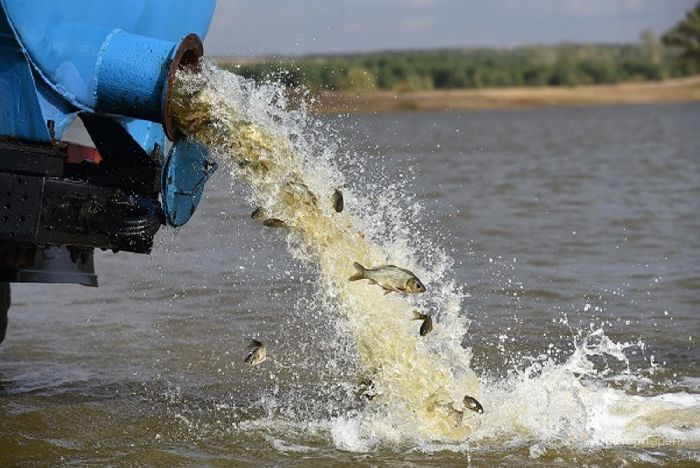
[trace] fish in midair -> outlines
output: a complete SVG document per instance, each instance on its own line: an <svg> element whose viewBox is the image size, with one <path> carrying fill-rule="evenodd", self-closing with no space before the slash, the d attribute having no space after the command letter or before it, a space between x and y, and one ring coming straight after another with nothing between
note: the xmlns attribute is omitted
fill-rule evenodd
<svg viewBox="0 0 700 468"><path fill-rule="evenodd" d="M248 159L244 159L238 162L238 166L242 169L248 169L254 172L268 172L272 164L269 161L262 159L256 161L252 161Z"/></svg>
<svg viewBox="0 0 700 468"><path fill-rule="evenodd" d="M251 214L251 218L261 221L264 226L270 228L289 228L288 224L284 221L280 219L276 218L269 218L265 208L259 207Z"/></svg>
<svg viewBox="0 0 700 468"><path fill-rule="evenodd" d="M377 396L381 394L377 389L373 381L369 378L360 378L355 388L355 392L358 397L363 397L371 401Z"/></svg>
<svg viewBox="0 0 700 468"><path fill-rule="evenodd" d="M267 348L261 341L257 340L251 340L249 344L249 348L253 348L249 354L245 357L244 363L253 366L260 364L267 359Z"/></svg>
<svg viewBox="0 0 700 468"><path fill-rule="evenodd" d="M419 311L415 310L413 313L413 320L423 320L419 332L421 336L425 336L432 331L433 328L432 319L430 315L420 313Z"/></svg>
<svg viewBox="0 0 700 468"><path fill-rule="evenodd" d="M332 196L332 202L334 210L338 213L342 212L344 208L344 199L343 194L339 189L335 189L335 190Z"/></svg>
<svg viewBox="0 0 700 468"><path fill-rule="evenodd" d="M385 265L373 268L366 268L356 262L353 265L357 271L348 279L351 281L366 279L373 283L378 285L383 288L386 294L393 292L422 293L427 290L420 280L411 271L392 265Z"/></svg>
<svg viewBox="0 0 700 468"><path fill-rule="evenodd" d="M466 395L463 400L464 405L466 408L481 414L484 412L482 405L474 398L468 395Z"/></svg>
<svg viewBox="0 0 700 468"><path fill-rule="evenodd" d="M308 187L308 186L296 177L294 177L286 183L280 195L282 201L288 204L302 203L312 207L317 207L318 201L316 196Z"/></svg>
<svg viewBox="0 0 700 468"><path fill-rule="evenodd" d="M286 222L277 218L267 218L269 219L265 219L262 223L265 227L272 228L287 228L289 227Z"/></svg>
<svg viewBox="0 0 700 468"><path fill-rule="evenodd" d="M446 394L433 393L425 401L426 408L429 412L438 411L449 417L453 422L455 427L459 427L462 423L464 415L462 408L458 409L455 408L455 404L451 400Z"/></svg>
<svg viewBox="0 0 700 468"><path fill-rule="evenodd" d="M267 218L267 214L264 208L260 207L258 207L252 212L251 217L252 219L259 220L263 220Z"/></svg>

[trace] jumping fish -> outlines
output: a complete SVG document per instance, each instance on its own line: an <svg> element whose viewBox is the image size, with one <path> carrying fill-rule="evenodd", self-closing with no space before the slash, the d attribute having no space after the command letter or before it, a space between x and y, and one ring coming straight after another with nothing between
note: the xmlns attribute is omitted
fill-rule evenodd
<svg viewBox="0 0 700 468"><path fill-rule="evenodd" d="M451 400L447 394L432 393L426 400L426 409L430 412L437 411L446 415L453 421L455 427L459 427L462 423L464 414L464 411L455 408L455 404Z"/></svg>
<svg viewBox="0 0 700 468"><path fill-rule="evenodd" d="M256 161L252 161L248 159L243 159L238 162L238 166L242 169L249 169L255 172L265 172L269 171L271 164L267 160L261 159Z"/></svg>
<svg viewBox="0 0 700 468"><path fill-rule="evenodd" d="M251 217L253 219L259 220L263 220L267 218L267 214L264 208L260 207L258 207L252 212Z"/></svg>
<svg viewBox="0 0 700 468"><path fill-rule="evenodd" d="M289 227L285 221L275 218L267 218L269 219L265 219L262 223L265 227L272 228L287 228Z"/></svg>
<svg viewBox="0 0 700 468"><path fill-rule="evenodd" d="M425 336L432 331L433 328L432 319L430 315L420 313L419 311L415 310L413 313L413 320L423 320L423 323L421 325L419 333L420 333L420 336Z"/></svg>
<svg viewBox="0 0 700 468"><path fill-rule="evenodd" d="M281 194L281 200L288 204L301 203L310 206L315 207L319 204L316 195L310 190L306 184L296 178L294 178L286 183Z"/></svg>
<svg viewBox="0 0 700 468"><path fill-rule="evenodd" d="M377 396L381 394L377 389L373 381L369 378L365 377L360 379L355 387L355 394L359 397L363 397L371 401Z"/></svg>
<svg viewBox="0 0 700 468"><path fill-rule="evenodd" d="M332 196L332 201L334 210L338 213L342 212L344 208L344 199L343 194L339 189L335 189L335 190Z"/></svg>
<svg viewBox="0 0 700 468"><path fill-rule="evenodd" d="M392 265L385 265L373 268L366 268L356 262L353 265L357 271L348 279L351 281L366 279L373 283L378 285L383 288L386 295L392 292L421 293L426 291L425 287L422 283L411 271Z"/></svg>
<svg viewBox="0 0 700 468"><path fill-rule="evenodd" d="M243 362L249 365L254 366L260 364L266 360L267 354L267 350L265 345L261 341L255 340L250 340L249 347L253 348L247 356Z"/></svg>
<svg viewBox="0 0 700 468"><path fill-rule="evenodd" d="M463 400L463 402L466 408L481 414L484 412L482 405L474 398L468 395L466 395Z"/></svg>
<svg viewBox="0 0 700 468"><path fill-rule="evenodd" d="M269 218L267 213L263 207L259 207L251 214L251 218L261 221L264 226L270 228L289 228L288 224L284 221L280 219L276 218Z"/></svg>

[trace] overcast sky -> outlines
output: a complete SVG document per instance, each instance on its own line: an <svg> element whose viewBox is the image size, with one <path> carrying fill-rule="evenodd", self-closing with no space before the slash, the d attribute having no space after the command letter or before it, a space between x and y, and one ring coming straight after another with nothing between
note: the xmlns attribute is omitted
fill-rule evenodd
<svg viewBox="0 0 700 468"><path fill-rule="evenodd" d="M529 44L552 44L564 41L589 42L636 42L642 29L649 28L660 34L685 16L685 12L693 7L697 0L219 0L205 45L206 52L211 55L255 56L260 55L287 55L415 48L492 46L513 46Z"/></svg>

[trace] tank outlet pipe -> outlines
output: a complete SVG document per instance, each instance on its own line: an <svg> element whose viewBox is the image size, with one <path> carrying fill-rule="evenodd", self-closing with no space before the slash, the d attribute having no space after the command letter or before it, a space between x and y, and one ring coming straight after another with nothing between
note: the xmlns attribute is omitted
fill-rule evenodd
<svg viewBox="0 0 700 468"><path fill-rule="evenodd" d="M151 37L129 33L118 29L111 32L105 39L98 53L94 76L94 112L120 115L162 123L168 139L174 140L176 132L170 114L170 104L172 88L177 70L188 67L195 68L200 66L203 49L202 42L198 35L193 33L187 35L178 44Z"/></svg>

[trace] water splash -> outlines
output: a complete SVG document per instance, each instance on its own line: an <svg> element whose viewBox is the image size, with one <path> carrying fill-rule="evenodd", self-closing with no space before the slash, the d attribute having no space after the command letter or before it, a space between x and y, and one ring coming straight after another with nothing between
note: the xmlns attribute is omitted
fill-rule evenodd
<svg viewBox="0 0 700 468"><path fill-rule="evenodd" d="M432 269L419 260L419 248L408 225L393 223L390 239L395 249L386 250L386 224L363 214L375 212L357 191L362 189L346 182L333 164L335 153L317 133L305 110L289 111L287 99L282 89L275 85L259 85L208 65L201 74L180 76L172 107L180 130L207 145L215 156L226 165L234 178L246 182L250 190L250 206L259 206L272 218L280 219L290 227L289 242L292 255L319 267L325 294L335 299L344 313L354 337L363 374L359 380L371 381L377 394L375 405L389 410L400 426L410 420L412 431L427 437L464 438L472 428L455 420L455 412L463 409L462 399L466 393L480 397L478 378L469 367L470 355L460 344L468 323L460 317L461 295L452 282L445 280L448 262L446 255L433 251L435 263ZM411 269L427 284L432 299L417 299L396 294L386 295L377 286L347 281L353 272L353 261L370 266L392 263ZM440 315L440 331L420 343L412 311L432 304ZM331 197L336 187L344 186L347 209L337 214L332 208ZM380 202L389 205L397 191L380 194Z"/></svg>
<svg viewBox="0 0 700 468"><path fill-rule="evenodd" d="M696 444L700 438L700 407L697 395L681 393L652 396L630 395L621 390L604 385L604 379L612 375L631 375L626 351L639 348L639 343L616 343L604 334L604 330L599 328L577 337L572 354L561 364L546 356L537 356L532 364L521 371L513 372L506 380L483 382L493 405L491 413L471 436L471 440L486 441L536 443L540 446L599 447L610 445L625 445L648 446L666 439L670 445L684 446ZM612 358L618 365L603 362L604 357Z"/></svg>
<svg viewBox="0 0 700 468"><path fill-rule="evenodd" d="M697 449L700 439L700 400L697 394L677 393L652 396L633 395L607 386L604 379L632 374L626 354L639 344L613 342L601 328L577 335L571 355L562 362L545 355L519 360L528 364L504 378L478 378L470 368L471 352L461 345L470 323L462 312L463 293L450 277L452 261L441 249L424 243L413 222L420 212L420 206L407 200L399 182L363 186L366 170L349 159L343 162L354 169L353 179L347 180L335 164L344 156L323 125L309 118L304 99L294 111L281 85L271 83L257 84L205 63L202 73L179 75L172 107L179 126L186 135L204 142L235 179L245 182L249 189L248 202L290 225L288 241L290 253L320 271L323 299L340 307L355 341L362 377L371 379L379 396L367 405L321 421L304 420L316 430L326 431L336 448L363 452L382 445L419 445L424 450L464 450L475 447L530 446L530 456L541 457L550 446L578 448L603 447L611 445L658 446L663 443ZM413 270L425 283L429 291L420 297L384 296L377 286L348 281L354 261L372 266L388 262ZM434 311L437 320L435 331L425 339L418 337L416 323L410 320L415 308ZM461 399L466 393L479 398L486 407L484 416L462 411ZM331 195L337 187L344 187L346 211L337 214L332 208ZM281 420L264 418L244 423L246 427L256 429L278 428Z"/></svg>

